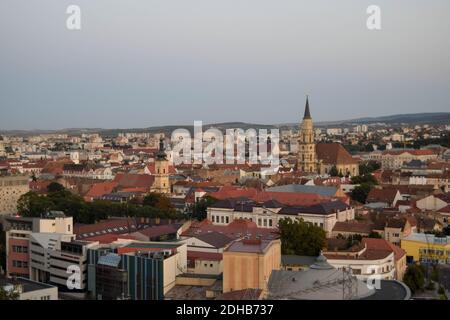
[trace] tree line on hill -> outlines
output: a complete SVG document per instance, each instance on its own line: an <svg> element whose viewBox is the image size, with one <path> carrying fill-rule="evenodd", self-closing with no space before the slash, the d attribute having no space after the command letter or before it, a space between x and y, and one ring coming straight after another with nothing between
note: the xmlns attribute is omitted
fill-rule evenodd
<svg viewBox="0 0 450 320"><path fill-rule="evenodd" d="M154 193L150 193L141 201L134 199L127 202L121 203L104 200L95 200L92 202L87 202L80 196L72 193L56 182L48 185L47 194L41 194L31 191L21 196L18 202L17 209L20 215L27 217L39 217L50 211L62 211L68 216L72 216L75 223L91 224L109 217L137 217L160 218L181 219L185 216L176 211L171 204L169 199L163 195Z"/></svg>

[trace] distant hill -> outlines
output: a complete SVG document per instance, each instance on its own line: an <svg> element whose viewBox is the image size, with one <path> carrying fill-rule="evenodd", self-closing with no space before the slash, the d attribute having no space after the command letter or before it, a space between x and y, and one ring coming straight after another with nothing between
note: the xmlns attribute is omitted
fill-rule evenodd
<svg viewBox="0 0 450 320"><path fill-rule="evenodd" d="M408 125L425 124L435 125L450 124L450 112L448 113L428 113L404 114L376 117L368 117L337 121L315 122L315 126L321 127L340 126L348 126L360 124L369 124L384 123L390 125L399 125L404 124ZM193 132L193 125L168 125L166 126L156 126L144 128L111 129L93 128L74 128L58 130L16 130L4 131L0 130L0 134L16 135L21 136L26 136L38 134L61 133L65 133L71 135L78 135L82 133L100 133L105 136L117 136L118 133L125 132L144 132L155 133L162 132L169 134L176 129L183 128ZM292 127L297 127L300 123L290 123L269 125L240 122L226 122L224 123L203 124L203 130L213 127L223 130L236 128L240 128L246 130L250 128L259 129L265 129L278 128L282 129Z"/></svg>
<svg viewBox="0 0 450 320"><path fill-rule="evenodd" d="M425 124L435 125L450 124L450 113L419 113L415 114L402 114L386 116L376 117L368 117L344 120L337 121L333 121L315 122L316 126L330 127L331 126L341 126L363 124L369 124L384 123L390 125L399 125L404 124L408 125ZM289 124L293 126L299 124Z"/></svg>

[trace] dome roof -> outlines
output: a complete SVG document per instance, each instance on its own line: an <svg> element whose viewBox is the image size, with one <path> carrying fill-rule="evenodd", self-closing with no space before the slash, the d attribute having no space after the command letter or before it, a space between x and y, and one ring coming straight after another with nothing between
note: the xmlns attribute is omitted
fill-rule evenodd
<svg viewBox="0 0 450 320"><path fill-rule="evenodd" d="M334 267L327 262L327 258L321 253L317 258L315 263L309 267L312 269L324 270L333 269Z"/></svg>

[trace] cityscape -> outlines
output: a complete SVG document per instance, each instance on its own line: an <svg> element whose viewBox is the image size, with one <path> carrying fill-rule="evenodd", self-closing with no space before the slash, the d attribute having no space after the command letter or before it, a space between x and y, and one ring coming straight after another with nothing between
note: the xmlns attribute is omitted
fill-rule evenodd
<svg viewBox="0 0 450 320"><path fill-rule="evenodd" d="M114 136L92 133L73 134L57 133L18 136L3 134L0 143L0 211L2 215L2 267L4 288L18 299L180 300L305 299L446 299L449 290L450 238L448 223L450 212L450 157L448 124L407 124L397 125L378 122L340 127L315 128L313 118L314 108L307 96L298 127L279 131L278 165L223 163L175 163L177 140L164 133L122 132ZM258 153L263 143L268 150L275 147L274 139L258 140ZM250 158L249 139L244 141L244 161ZM208 145L206 132L202 144Z"/></svg>
<svg viewBox="0 0 450 320"><path fill-rule="evenodd" d="M224 314L269 316L281 301L365 300L448 300L450 296L450 104L448 75L450 71L448 29L423 37L436 47L425 53L406 38L403 28L396 29L389 12L398 10L397 5L348 6L362 11L362 29L344 37L340 32L359 23L351 11L335 29L341 42L318 40L332 29L325 22L299 34L302 44L290 42L299 8L289 0L287 12L267 3L250 15L245 4L236 13L233 6L198 1L199 8L181 19L172 4L161 4L156 15L167 19L148 22L142 8L116 4L128 13L114 20L95 4L45 5L51 18L63 9L61 30L35 16L36 29L15 25L11 35L0 34L6 40L0 66L0 142L0 300L123 301L152 301L177 303L176 315L195 315L206 318L220 311L206 305L189 303L221 301ZM442 21L425 15L423 33L431 34ZM391 46L394 41L406 41L382 57L371 53ZM37 28L49 35L40 46L34 38ZM313 4L301 11L308 22L317 8ZM364 48L346 48L354 39L363 43ZM194 17L212 24L210 29L197 25ZM0 13L0 21L13 24L12 18ZM247 15L256 25L245 30ZM433 10L450 6L437 0ZM233 301L250 301L241 309ZM65 65L68 78L58 72ZM263 29L274 18L273 29ZM234 23L244 28L235 34ZM411 50L408 63L403 50ZM119 34L113 21L124 28ZM27 39L19 45L15 36Z"/></svg>

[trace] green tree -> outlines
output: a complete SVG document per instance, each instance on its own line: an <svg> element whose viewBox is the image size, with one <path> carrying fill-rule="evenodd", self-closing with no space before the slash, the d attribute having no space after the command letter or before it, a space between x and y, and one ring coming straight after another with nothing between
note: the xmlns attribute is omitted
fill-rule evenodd
<svg viewBox="0 0 450 320"><path fill-rule="evenodd" d="M19 197L17 209L20 214L27 217L38 217L50 210L53 204L51 200L44 196L31 191Z"/></svg>
<svg viewBox="0 0 450 320"><path fill-rule="evenodd" d="M0 286L0 300L18 300L19 298L19 294L16 289L9 291L6 290L2 287L4 286Z"/></svg>
<svg viewBox="0 0 450 320"><path fill-rule="evenodd" d="M359 186L357 186L352 190L351 194L351 198L355 201L359 202L360 203L365 203L368 195L371 189L371 186L368 184L364 183Z"/></svg>
<svg viewBox="0 0 450 320"><path fill-rule="evenodd" d="M200 221L204 220L207 216L207 208L216 202L215 198L209 197L199 199L192 207L192 210L190 214L190 218L196 219Z"/></svg>
<svg viewBox="0 0 450 320"><path fill-rule="evenodd" d="M367 184L371 186L376 185L378 185L378 181L376 179L372 174L368 173L363 175L357 176L353 176L351 179L352 184L363 184L363 183Z"/></svg>
<svg viewBox="0 0 450 320"><path fill-rule="evenodd" d="M365 175L370 174L375 171L381 168L381 164L380 163L376 161L370 160L371 161L364 162L359 165L359 174L361 175Z"/></svg>
<svg viewBox="0 0 450 320"><path fill-rule="evenodd" d="M314 256L318 256L326 244L326 232L320 227L306 222L301 219L294 219L286 218L279 221L279 232L281 240L282 250L282 254L299 255Z"/></svg>
<svg viewBox="0 0 450 320"><path fill-rule="evenodd" d="M47 191L50 193L58 192L63 191L65 190L64 186L56 182L51 182L47 187Z"/></svg>
<svg viewBox="0 0 450 320"><path fill-rule="evenodd" d="M329 172L329 175L333 177L335 177L339 175L339 173L336 166L332 166L332 167Z"/></svg>
<svg viewBox="0 0 450 320"><path fill-rule="evenodd" d="M382 238L381 235L377 232L373 231L367 236L370 238Z"/></svg>
<svg viewBox="0 0 450 320"><path fill-rule="evenodd" d="M425 272L422 266L420 265L415 264L408 266L408 267L405 273L403 280L406 285L410 288L413 293L424 289L425 281Z"/></svg>
<svg viewBox="0 0 450 320"><path fill-rule="evenodd" d="M146 196L143 200L143 205L157 208L163 210L168 210L173 209L173 207L171 203L169 198L162 194L154 193L150 193L150 194Z"/></svg>

